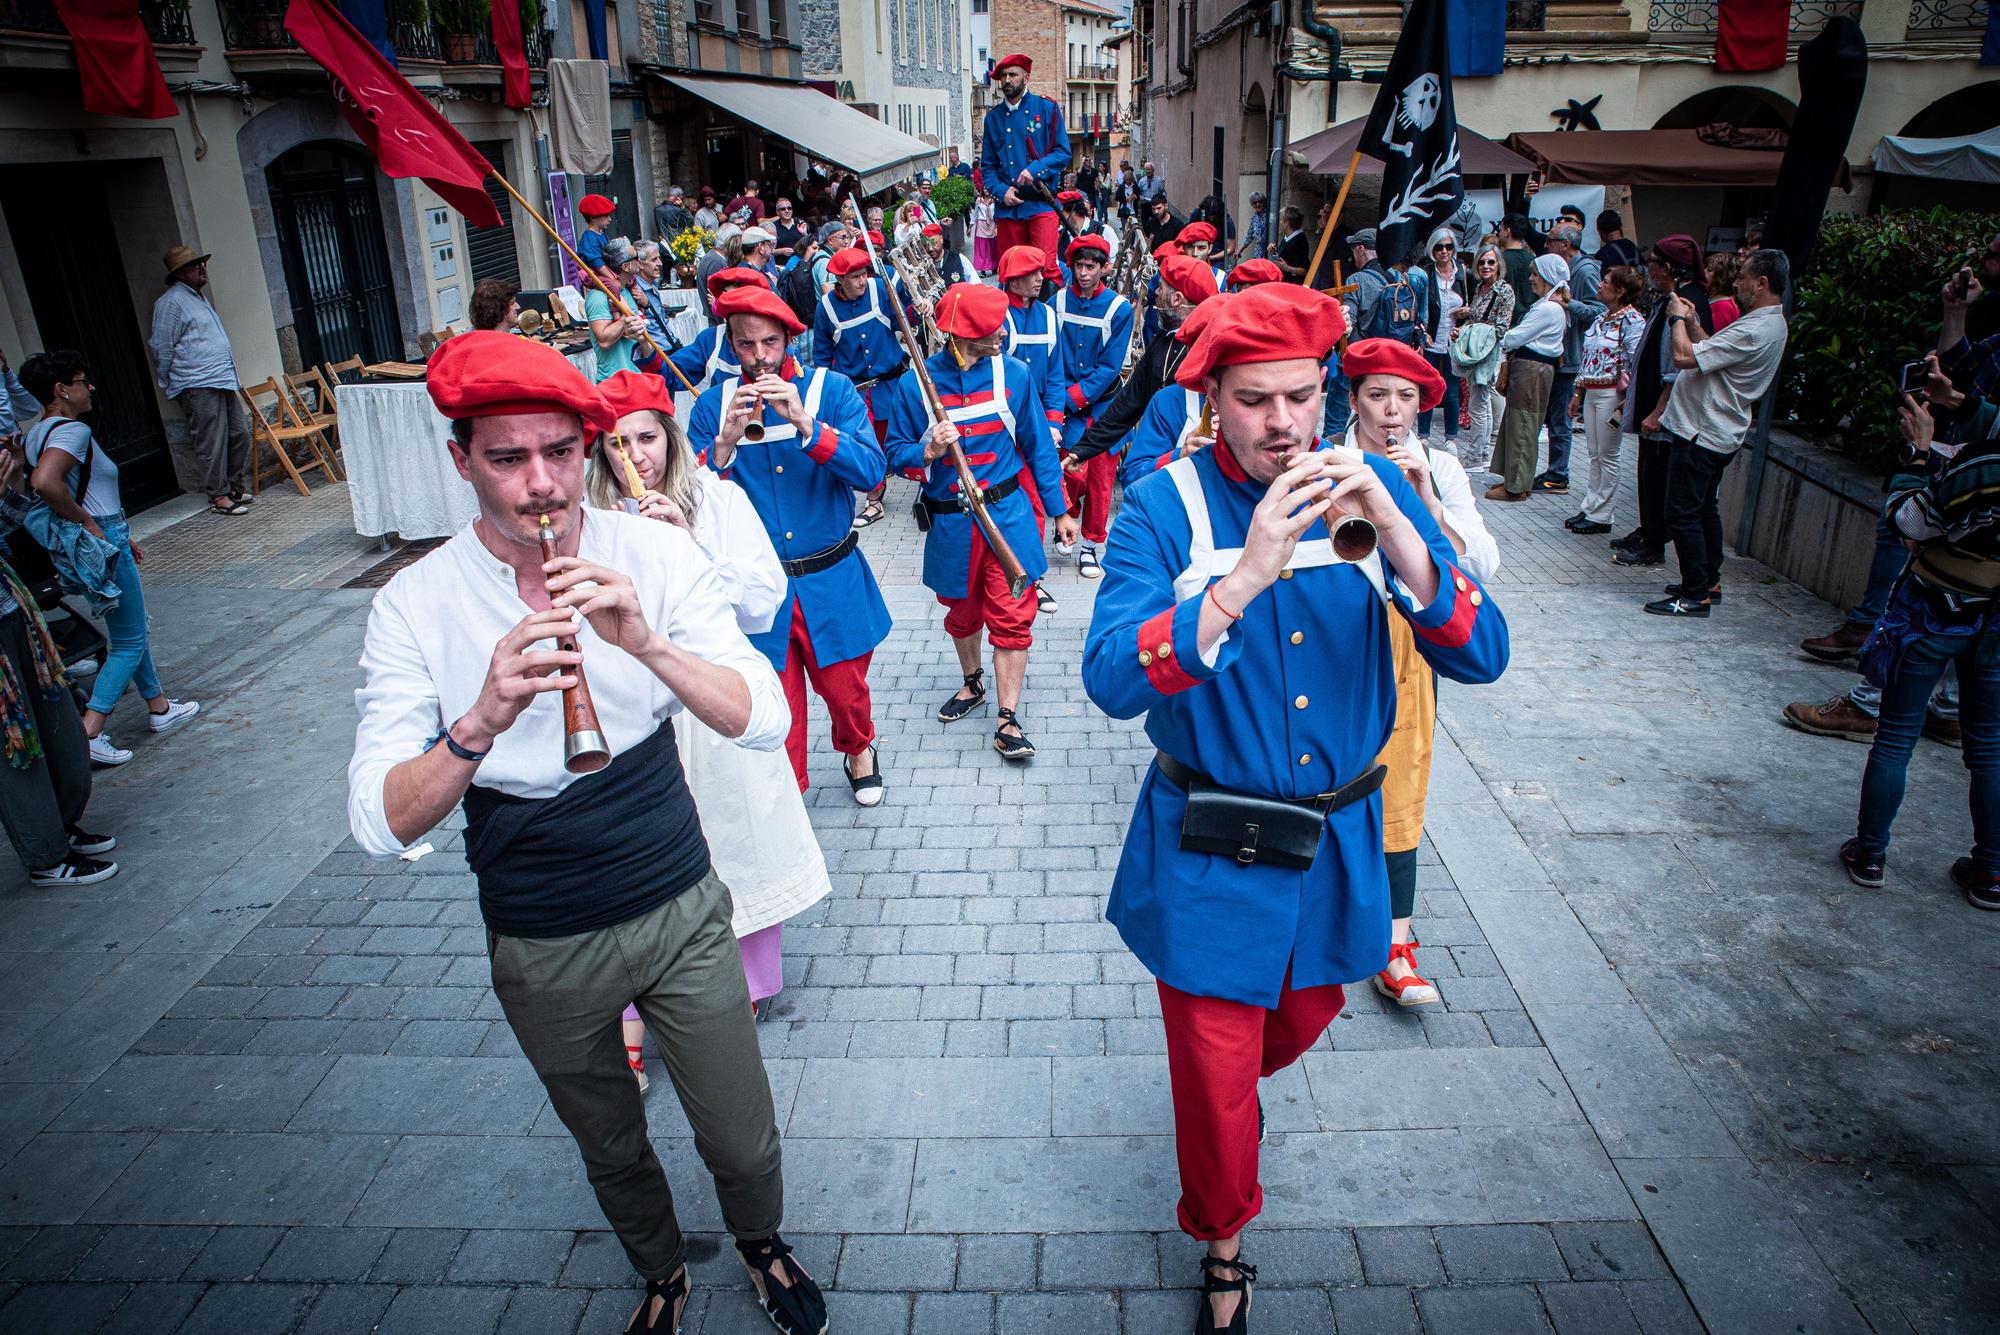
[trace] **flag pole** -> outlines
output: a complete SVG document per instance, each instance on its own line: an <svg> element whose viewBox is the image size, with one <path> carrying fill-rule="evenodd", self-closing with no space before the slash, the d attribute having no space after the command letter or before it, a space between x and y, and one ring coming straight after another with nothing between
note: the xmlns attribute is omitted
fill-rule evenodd
<svg viewBox="0 0 2000 1335"><path fill-rule="evenodd" d="M1304 281L1304 286L1310 288L1332 237L1339 224L1340 218L1363 154L1357 147L1352 156L1344 178L1335 198L1326 226L1319 239Z"/></svg>
<svg viewBox="0 0 2000 1335"><path fill-rule="evenodd" d="M603 291L612 307L624 318L637 318L635 313L580 257L533 205L498 170L491 170L491 176L541 226L591 283ZM699 394L684 372L666 356L642 329L639 339L671 369L690 395Z"/></svg>

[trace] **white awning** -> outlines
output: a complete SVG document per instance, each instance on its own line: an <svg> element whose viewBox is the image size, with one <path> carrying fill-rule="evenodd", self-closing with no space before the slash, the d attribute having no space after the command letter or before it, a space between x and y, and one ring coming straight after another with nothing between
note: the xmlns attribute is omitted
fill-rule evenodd
<svg viewBox="0 0 2000 1335"><path fill-rule="evenodd" d="M1971 135L1946 138L1922 138L1910 136L1884 136L1871 156L1876 171L1988 184L2000 184L2000 127Z"/></svg>
<svg viewBox="0 0 2000 1335"><path fill-rule="evenodd" d="M937 163L939 148L899 131L809 86L745 78L720 78L657 72L654 77L704 100L739 119L760 126L815 156L855 173L864 193L873 193L910 176L916 167Z"/></svg>

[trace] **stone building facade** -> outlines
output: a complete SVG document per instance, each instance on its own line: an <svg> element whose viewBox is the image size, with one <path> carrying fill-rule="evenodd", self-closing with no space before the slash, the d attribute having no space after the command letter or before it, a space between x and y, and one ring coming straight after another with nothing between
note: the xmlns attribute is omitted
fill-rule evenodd
<svg viewBox="0 0 2000 1335"><path fill-rule="evenodd" d="M805 78L825 84L841 100L903 132L943 147L954 143L971 152L971 96L975 81L966 0L799 0Z"/></svg>

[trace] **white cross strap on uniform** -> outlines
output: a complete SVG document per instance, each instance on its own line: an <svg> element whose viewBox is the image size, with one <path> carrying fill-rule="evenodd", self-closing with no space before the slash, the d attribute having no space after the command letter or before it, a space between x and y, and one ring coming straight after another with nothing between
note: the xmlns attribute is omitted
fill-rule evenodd
<svg viewBox="0 0 2000 1335"><path fill-rule="evenodd" d="M1024 346L1045 346L1053 351L1056 340L1056 327L1053 320L1046 330L1040 333L1023 332L1015 323L1015 312L1011 306L1005 316L1009 338L1008 355L1020 355L1016 350Z"/></svg>
<svg viewBox="0 0 2000 1335"><path fill-rule="evenodd" d="M945 417L955 426L996 416L1003 424L1011 441L1016 439L1016 419L1011 408L1005 377L1003 356L996 354L987 363L992 378L993 390L988 395L946 410ZM936 421L927 396L921 396L928 425L934 425Z"/></svg>
<svg viewBox="0 0 2000 1335"><path fill-rule="evenodd" d="M1175 460L1165 470L1174 481L1190 523L1191 541L1188 567L1175 578L1173 586L1177 602L1201 594L1212 581L1230 573L1240 561L1244 550L1241 546L1217 550L1207 502L1194 456ZM1350 563L1366 578L1380 600L1386 604L1388 595L1379 551L1358 563L1345 562L1335 554L1330 537L1299 541L1283 569L1295 571Z"/></svg>
<svg viewBox="0 0 2000 1335"><path fill-rule="evenodd" d="M890 321L883 315L878 296L878 280L871 277L866 288L867 309L859 315L844 320L839 317L833 304L834 291L830 289L821 299L821 304L832 326L832 337L837 346L846 330L876 320L889 327Z"/></svg>
<svg viewBox="0 0 2000 1335"><path fill-rule="evenodd" d="M1123 297L1115 293L1111 294L1112 299L1101 316L1092 316L1069 313L1067 298L1070 289L1066 287L1058 291L1055 301L1055 310L1059 324L1097 329L1101 345L1110 342L1112 320L1119 310L1129 304Z"/></svg>
<svg viewBox="0 0 2000 1335"><path fill-rule="evenodd" d="M1187 441L1195 432L1199 424L1203 406L1203 397L1200 391L1184 388L1185 400L1185 420L1175 439L1175 454L1178 459Z"/></svg>
<svg viewBox="0 0 2000 1335"><path fill-rule="evenodd" d="M816 368L810 373L802 399L803 410L809 419L817 422L826 374L824 368ZM752 444L769 445L776 442L797 439L797 428L788 422L776 425L764 425L764 436L757 442L743 441L738 446ZM738 375L723 381L723 403L731 403L742 378Z"/></svg>

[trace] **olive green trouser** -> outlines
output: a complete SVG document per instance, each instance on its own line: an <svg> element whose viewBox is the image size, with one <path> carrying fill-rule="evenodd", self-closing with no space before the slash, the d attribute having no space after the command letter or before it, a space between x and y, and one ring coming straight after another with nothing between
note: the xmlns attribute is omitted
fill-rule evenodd
<svg viewBox="0 0 2000 1335"><path fill-rule="evenodd" d="M783 1199L781 1152L769 1084L761 1059L739 950L730 927L733 900L714 871L652 911L611 927L560 938L529 938L488 933L493 985L510 1025L580 1150L600 1206L640 1276L663 1281L683 1264L685 1244L664 1172L650 1142L643 1101L627 1061L619 1015L633 1003L652 1034L694 1134L696 1148L713 1178L725 1226L738 1239L761 1239L779 1230Z"/></svg>
<svg viewBox="0 0 2000 1335"><path fill-rule="evenodd" d="M1492 460L1492 471L1502 475L1506 489L1515 494L1526 493L1532 485L1537 461L1538 439L1542 428L1555 371L1549 364L1517 357L1509 360L1506 400L1499 441Z"/></svg>

